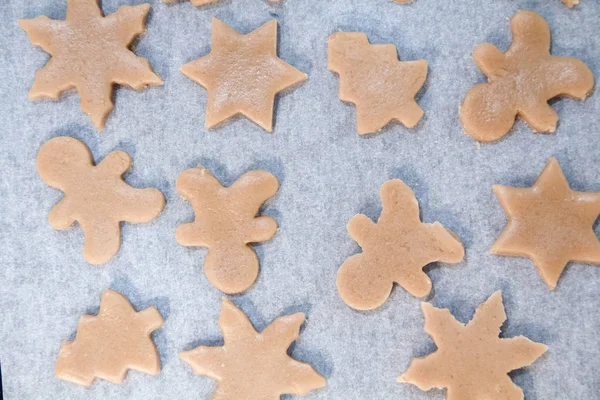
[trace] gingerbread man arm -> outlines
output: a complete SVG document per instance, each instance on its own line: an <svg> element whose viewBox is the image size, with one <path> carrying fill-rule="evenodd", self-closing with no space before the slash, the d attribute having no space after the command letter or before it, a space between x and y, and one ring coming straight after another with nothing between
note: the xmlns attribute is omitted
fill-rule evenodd
<svg viewBox="0 0 600 400"><path fill-rule="evenodd" d="M152 188L133 188L122 180L120 183L122 193L124 197L120 205L120 215L118 215L120 221L134 223L147 223L158 217L165 205L165 199L163 194L158 189Z"/></svg>
<svg viewBox="0 0 600 400"><path fill-rule="evenodd" d="M149 222L158 216L164 207L165 201L163 194L159 190L152 188L146 188L142 189L132 187L119 178L119 183L120 189L118 193L121 195L120 212L119 220L134 223L145 223ZM97 168L106 176L120 177L132 166L132 160L128 153L121 151L115 151L110 153L98 164Z"/></svg>
<svg viewBox="0 0 600 400"><path fill-rule="evenodd" d="M191 202L195 212L198 213L199 209L195 203L199 203L207 196L212 196L224 187L220 183L207 169L199 166L199 167L187 169L178 176L176 183L176 190L183 198ZM201 199L198 201L195 199Z"/></svg>
<svg viewBox="0 0 600 400"><path fill-rule="evenodd" d="M278 225L275 219L269 216L261 216L253 219L249 229L247 243L251 243L260 242L266 241L270 239L277 233Z"/></svg>
<svg viewBox="0 0 600 400"><path fill-rule="evenodd" d="M422 269L415 269L409 275L405 272L399 273L392 279L396 282L402 286L407 292L416 297L420 298L425 296L429 294L433 286L432 282L428 275Z"/></svg>
<svg viewBox="0 0 600 400"><path fill-rule="evenodd" d="M362 214L357 214L348 222L347 226L347 230L351 238L362 248L367 242L368 238L372 236L376 228L376 224L372 220L366 216Z"/></svg>
<svg viewBox="0 0 600 400"><path fill-rule="evenodd" d="M380 196L383 208L378 223L382 223L392 222L398 224L403 224L412 225L420 223L420 218L419 205L415 195L408 185L398 179L394 179L385 182L382 186L380 192Z"/></svg>
<svg viewBox="0 0 600 400"><path fill-rule="evenodd" d="M231 192L238 192L240 197L243 197L245 202L250 203L248 210L255 215L266 200L275 195L279 187L279 183L276 177L272 174L266 171L260 170L253 170L244 174L233 183L228 189Z"/></svg>
<svg viewBox="0 0 600 400"><path fill-rule="evenodd" d="M244 174L228 188L229 194L244 200L243 201L248 204L240 211L248 214L247 217L252 219L247 228L246 237L246 243L259 242L271 239L275 234L278 228L277 222L270 216L255 217L262 205L266 200L275 195L279 187L279 183L276 177L272 174L266 171L258 170L253 170Z"/></svg>
<svg viewBox="0 0 600 400"><path fill-rule="evenodd" d="M217 195L219 191L224 190L221 184L208 170L201 167L187 169L178 176L176 183L176 188L178 193L185 199L190 201L197 220L203 212L203 206L204 200ZM176 230L176 238L177 242L184 246L208 246L211 241L201 224L192 222L179 225Z"/></svg>
<svg viewBox="0 0 600 400"><path fill-rule="evenodd" d="M58 202L51 210L48 216L48 220L50 224L54 229L61 230L65 230L71 227L75 222L75 218L71 216L71 205L69 200L65 197Z"/></svg>
<svg viewBox="0 0 600 400"><path fill-rule="evenodd" d="M478 68L491 80L497 77L501 71L506 61L506 55L495 46L489 43L484 43L477 46L473 53L473 59Z"/></svg>
<svg viewBox="0 0 600 400"><path fill-rule="evenodd" d="M547 63L546 67L548 70L547 74L553 76L553 80L549 82L548 93L549 98L551 98L562 95L568 96L575 99L582 100L586 98L592 91L594 86L594 76L590 68L582 61L572 57L556 56L552 56L551 60Z"/></svg>
<svg viewBox="0 0 600 400"><path fill-rule="evenodd" d="M455 264L463 260L465 252L461 240L452 232L436 221L435 223L428 225L433 245L431 246L438 250L437 259L432 262L439 261Z"/></svg>
<svg viewBox="0 0 600 400"><path fill-rule="evenodd" d="M101 170L107 174L113 174L119 176L123 175L131 166L132 160L128 153L118 150L120 151L114 151L110 153L95 167Z"/></svg>

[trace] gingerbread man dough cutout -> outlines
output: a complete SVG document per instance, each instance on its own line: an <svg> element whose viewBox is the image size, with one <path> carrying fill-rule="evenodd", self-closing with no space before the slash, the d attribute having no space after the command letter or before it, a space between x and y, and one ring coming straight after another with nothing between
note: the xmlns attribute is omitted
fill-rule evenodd
<svg viewBox="0 0 600 400"><path fill-rule="evenodd" d="M428 264L439 261L456 264L464 258L464 250L463 245L456 235L437 222L430 224L421 223L418 202L412 190L401 179L389 180L382 186L380 196L384 207L376 224L366 216L359 214L353 217L348 224L347 228L350 235L364 251L347 259L338 271L337 286L340 296L350 307L360 310L375 309L384 303L390 295L394 282L398 283L414 296L421 297L426 296L431 290L433 284L422 268Z"/></svg>
<svg viewBox="0 0 600 400"><path fill-rule="evenodd" d="M508 133L515 121L515 117L519 115L537 132L555 132L559 116L547 102L558 96L568 96L575 99L583 100L590 94L594 85L594 77L590 69L580 60L575 58L554 56L550 55L550 32L547 22L533 11L520 11L511 19L511 29L513 36L513 41L507 52L503 53L493 45L488 43L478 45L473 54L474 61L487 77L489 82L477 85L469 90L460 108L460 118L466 133L478 141L487 142L498 140Z"/></svg>
<svg viewBox="0 0 600 400"><path fill-rule="evenodd" d="M185 199L191 202L196 218L194 222L183 224L178 227L176 233L176 239L182 246L199 246L208 247L208 253L205 260L204 270L208 280L218 289L229 294L241 293L249 288L257 278L259 270L259 263L255 252L248 244L269 240L274 236L278 228L276 220L269 216L257 216L263 203L277 192L279 185L277 178L269 172L256 170L245 173L229 187L225 187L206 169L199 167L186 170L177 179L176 187L179 194Z"/></svg>
<svg viewBox="0 0 600 400"><path fill-rule="evenodd" d="M123 151L113 151L95 167L91 152L83 142L70 137L57 137L50 140L43 145L37 157L37 167L39 175L45 183L64 192L64 197L49 213L49 222L54 229L66 230L76 222L80 224L85 236L83 255L90 264L103 264L110 260L120 248L121 237L120 222L146 223L157 217L164 207L165 199L161 192L154 188L142 189L134 188L124 182L122 176L131 166L131 157Z"/></svg>

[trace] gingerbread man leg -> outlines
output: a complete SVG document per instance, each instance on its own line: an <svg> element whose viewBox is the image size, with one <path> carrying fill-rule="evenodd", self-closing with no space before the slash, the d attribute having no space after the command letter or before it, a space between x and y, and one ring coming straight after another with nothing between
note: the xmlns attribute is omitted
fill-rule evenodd
<svg viewBox="0 0 600 400"><path fill-rule="evenodd" d="M121 239L121 232L120 225L118 221L103 219L99 220L89 220L79 221L85 236L83 251L84 258L91 264L102 264L107 262L116 254L120 247Z"/></svg>

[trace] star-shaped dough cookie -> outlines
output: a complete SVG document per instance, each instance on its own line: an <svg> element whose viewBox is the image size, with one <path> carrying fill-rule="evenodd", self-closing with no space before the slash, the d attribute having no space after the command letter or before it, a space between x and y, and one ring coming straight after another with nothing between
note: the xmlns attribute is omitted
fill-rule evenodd
<svg viewBox="0 0 600 400"><path fill-rule="evenodd" d="M341 100L348 101L356 104L357 114L357 129L359 134L373 133L379 131L392 120L398 120L408 128L414 127L422 117L424 113L413 98L421 88L427 76L427 63L424 59L413 61L399 61L396 48L393 44L370 44L366 34L362 32L337 32L330 36L328 44L328 68L339 74L340 80L339 96Z"/></svg>
<svg viewBox="0 0 600 400"><path fill-rule="evenodd" d="M562 272L569 261L574 261L600 264L600 242L593 231L593 224L600 214L600 192L579 192L572 190L556 159L551 157L535 184L529 188L518 188L496 185L493 188L508 217L508 224L490 251L493 254L528 257L535 263L543 280L551 289L555 288Z"/></svg>
<svg viewBox="0 0 600 400"><path fill-rule="evenodd" d="M505 339L499 337L500 329L506 318L501 293L499 290L478 307L473 318L468 324L464 325L456 320L448 309L438 309L427 303L421 303L425 318L425 330L435 342L438 348L435 352L424 357L413 359L407 371L397 379L401 382L411 383L425 391L434 388L447 388L447 400L523 400L524 396L521 388L514 384L508 374L511 371L530 365L548 350L546 345L534 342L523 336Z"/></svg>
<svg viewBox="0 0 600 400"><path fill-rule="evenodd" d="M212 399L217 400L277 400L284 394L304 395L311 391L325 386L327 381L308 364L297 361L287 354L288 347L298 338L300 327L305 319L304 314L298 313L278 318L260 333L255 330L247 316L230 301L224 297L218 324L224 335L224 347L211 347L201 346L195 349L180 353L180 358L190 365L196 374L209 376L219 382Z"/></svg>
<svg viewBox="0 0 600 400"><path fill-rule="evenodd" d="M89 115L98 131L103 129L108 115L113 108L112 95L113 84L127 85L139 91L148 85L162 85L162 81L153 71L148 61L135 55L129 48L137 36L145 31L145 18L150 8L149 4L134 6L122 6L114 13L104 17L97 0L68 0L66 20L52 20L44 15L30 20L19 20L19 24L28 34L32 44L39 46L52 56L46 65L36 73L35 79L29 94L31 101L43 98L58 99L64 91L76 89L80 96L81 109Z"/></svg>
<svg viewBox="0 0 600 400"><path fill-rule="evenodd" d="M206 113L206 127L211 128L237 114L242 114L268 131L272 131L274 102L275 94L306 79L307 75L277 57L277 22L273 19L251 33L242 35L214 17L212 23L212 49L209 54L184 65L180 69L183 74L206 88L208 92L208 101Z"/></svg>

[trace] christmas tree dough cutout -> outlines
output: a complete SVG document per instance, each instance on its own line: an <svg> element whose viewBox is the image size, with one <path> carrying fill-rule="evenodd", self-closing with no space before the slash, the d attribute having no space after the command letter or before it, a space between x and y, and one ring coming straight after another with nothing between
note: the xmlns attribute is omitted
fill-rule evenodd
<svg viewBox="0 0 600 400"><path fill-rule="evenodd" d="M438 348L436 351L424 357L414 359L405 373L397 379L401 382L411 383L425 391L435 388L447 388L447 400L522 400L524 395L520 387L514 384L507 373L530 365L548 350L546 345L534 342L523 336L505 339L499 337L500 329L506 318L501 292L499 290L478 307L472 320L465 325L457 321L447 309L438 309L427 303L421 303L425 319L425 332L431 336Z"/></svg>
<svg viewBox="0 0 600 400"><path fill-rule="evenodd" d="M364 134L377 132L394 119L398 120L408 128L414 127L422 117L424 113L415 100L415 96L424 84L427 74L427 64L426 60L407 61L399 62L396 47L392 44L383 44L371 45L365 33L359 32L337 32L330 36L328 44L328 69L340 74L339 99L356 104L357 120L357 130L359 134Z"/></svg>
<svg viewBox="0 0 600 400"><path fill-rule="evenodd" d="M230 301L224 297L220 317L218 323L224 337L224 347L211 347L201 346L189 351L180 353L180 358L190 365L196 374L205 375L219 382L212 399L225 400L256 399L275 400L284 394L304 395L311 391L326 386L326 380L313 369L309 364L297 361L288 355L288 347L298 338L300 328L306 319L303 313L297 313L278 318L260 333L255 330L247 316Z"/></svg>
<svg viewBox="0 0 600 400"><path fill-rule="evenodd" d="M423 269L429 263L440 261L448 263L458 263L464 258L464 250L463 245L456 235L437 222L431 224L421 223L418 202L412 190L400 179L386 181L382 186L380 195L383 205L383 209L377 223L362 214L355 215L346 226L351 237L359 244L363 252L352 256L345 261L338 271L337 282L338 291L343 301L351 307L360 310L374 309L382 305L390 295L395 281L414 296L421 297L425 296L431 291L432 282Z"/></svg>
<svg viewBox="0 0 600 400"><path fill-rule="evenodd" d="M145 32L145 18L150 8L149 4L133 6L122 6L114 13L104 17L100 8L98 0L67 0L67 13L66 20L52 20L44 15L30 20L19 20L19 24L27 33L33 45L39 46L52 56L46 65L36 73L34 83L29 93L29 99L34 100L45 98L57 100L64 91L76 89L81 99L81 109L90 116L95 127L100 131L104 127L107 117L113 108L112 96L113 84L127 85L139 91L149 85L162 85L162 81L154 72L146 59L137 56L129 49L136 37Z"/></svg>
<svg viewBox="0 0 600 400"><path fill-rule="evenodd" d="M271 20L249 34L243 35L237 32L216 18L212 19L212 49L209 54L184 65L180 69L183 74L208 89L208 101L206 113L206 127L210 129L236 114L241 114L271 133L273 122L274 98L277 93L307 79L307 75L281 60L277 55L277 20Z"/></svg>
<svg viewBox="0 0 600 400"><path fill-rule="evenodd" d="M176 239L182 246L199 246L208 247L208 252L204 264L204 271L209 281L218 289L229 294L241 293L249 288L257 278L259 270L259 263L255 252L248 244L269 240L274 236L278 228L277 222L271 216L257 216L263 203L277 192L279 185L277 178L269 172L257 170L247 172L229 187L225 187L206 169L199 167L186 170L178 177L176 185L177 191L184 199L189 200L195 212L195 221L180 225L176 231Z"/></svg>
<svg viewBox="0 0 600 400"><path fill-rule="evenodd" d="M513 42L505 54L490 43L480 44L473 53L473 58L478 67L488 77L488 83L478 84L468 91L460 108L460 119L467 134L478 141L487 142L498 140L508 133L514 124L517 115L521 116L535 132L555 132L559 116L547 102L558 96L566 96L583 101L591 92L594 85L594 77L590 69L580 60L575 58L554 56L550 54L550 32L547 22L533 11L518 11L511 21L511 29L513 36Z"/></svg>
<svg viewBox="0 0 600 400"><path fill-rule="evenodd" d="M79 323L75 340L66 343L61 347L55 370L55 376L60 379L89 387L97 377L115 383L123 383L129 369L157 376L160 370L160 362L157 350L151 338L152 332L162 326L163 320L156 308L151 306L137 313L127 299L117 291L107 290L102 293L99 315L86 315L82 316Z"/></svg>
<svg viewBox="0 0 600 400"><path fill-rule="evenodd" d="M132 161L130 156L123 151L115 151L110 153L95 167L90 149L79 140L69 137L56 137L45 143L41 148L37 157L37 169L42 180L50 186L64 192L64 197L51 210L48 217L50 225L57 230L67 230L77 221L85 234L83 255L90 264L103 264L110 260L119 250L121 242L120 222L147 223L157 217L163 209L165 202L164 196L156 188L140 189L132 187L123 180L122 175L131 167Z"/></svg>
<svg viewBox="0 0 600 400"><path fill-rule="evenodd" d="M593 226L600 213L600 192L579 192L572 190L556 158L551 158L533 186L529 188L518 188L496 185L493 189L508 217L508 224L490 251L493 254L512 256L528 257L534 262L542 279L550 289L554 289L566 265L571 261L600 264L600 242L595 234Z"/></svg>

